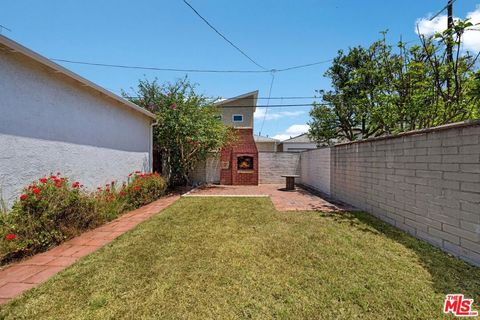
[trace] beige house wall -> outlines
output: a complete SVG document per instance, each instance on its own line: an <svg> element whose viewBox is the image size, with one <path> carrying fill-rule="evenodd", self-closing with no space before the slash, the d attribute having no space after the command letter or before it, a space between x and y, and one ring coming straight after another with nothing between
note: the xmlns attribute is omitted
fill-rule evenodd
<svg viewBox="0 0 480 320"><path fill-rule="evenodd" d="M276 152L277 144L274 142L255 142L258 150L260 152Z"/></svg>
<svg viewBox="0 0 480 320"><path fill-rule="evenodd" d="M220 105L219 107L221 110L222 115L222 119L225 125L229 126L245 128L253 128L253 123L254 119L253 116L254 110L253 101L251 97L245 97L247 98L242 98ZM232 117L236 114L243 114L243 122L233 122Z"/></svg>

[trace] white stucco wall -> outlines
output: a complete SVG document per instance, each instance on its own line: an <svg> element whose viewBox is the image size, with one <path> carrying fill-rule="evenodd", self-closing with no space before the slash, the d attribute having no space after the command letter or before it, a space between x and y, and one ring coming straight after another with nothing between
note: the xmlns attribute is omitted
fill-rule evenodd
<svg viewBox="0 0 480 320"><path fill-rule="evenodd" d="M94 187L113 180L121 181L125 179L129 172L136 170L149 170L150 165L151 135L151 126L152 119L121 104L87 87L83 87L76 81L55 73L35 62L16 54L0 50L0 186L4 197L10 204L24 186L34 180L46 174L59 171L81 181L85 186Z"/></svg>

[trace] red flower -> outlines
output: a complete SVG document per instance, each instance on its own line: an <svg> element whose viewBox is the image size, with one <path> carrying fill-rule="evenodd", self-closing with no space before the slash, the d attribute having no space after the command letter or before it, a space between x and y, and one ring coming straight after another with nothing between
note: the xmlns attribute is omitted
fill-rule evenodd
<svg viewBox="0 0 480 320"><path fill-rule="evenodd" d="M175 102L173 103L172 103L170 107L171 107L172 110L174 110L178 107L177 106Z"/></svg>
<svg viewBox="0 0 480 320"><path fill-rule="evenodd" d="M19 197L21 198L19 199L23 201L28 199L28 195L27 194L23 194Z"/></svg>
<svg viewBox="0 0 480 320"><path fill-rule="evenodd" d="M6 234L5 237L6 240L10 241L15 239L17 237L15 236L17 235L13 234L9 233L11 234Z"/></svg>
<svg viewBox="0 0 480 320"><path fill-rule="evenodd" d="M137 191L141 190L140 189L140 186L136 186L135 189Z"/></svg>
<svg viewBox="0 0 480 320"><path fill-rule="evenodd" d="M58 178L54 175L51 175L50 178L55 180L56 179Z"/></svg>
<svg viewBox="0 0 480 320"><path fill-rule="evenodd" d="M80 182L77 181L72 184L72 188L79 188L80 186Z"/></svg>
<svg viewBox="0 0 480 320"><path fill-rule="evenodd" d="M135 174L140 174L142 172L140 171L135 171Z"/></svg>
<svg viewBox="0 0 480 320"><path fill-rule="evenodd" d="M48 181L48 179L46 178L41 178L38 180L42 183L47 183Z"/></svg>
<svg viewBox="0 0 480 320"><path fill-rule="evenodd" d="M40 194L41 192L41 190L37 188L33 188L35 189L32 189L32 192L35 194Z"/></svg>
<svg viewBox="0 0 480 320"><path fill-rule="evenodd" d="M122 197L126 195L127 194L123 191L122 191L118 194Z"/></svg>

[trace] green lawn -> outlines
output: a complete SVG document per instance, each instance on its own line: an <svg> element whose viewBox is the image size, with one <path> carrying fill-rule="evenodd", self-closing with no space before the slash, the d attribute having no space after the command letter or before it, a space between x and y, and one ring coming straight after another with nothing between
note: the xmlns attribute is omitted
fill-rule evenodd
<svg viewBox="0 0 480 320"><path fill-rule="evenodd" d="M444 295L448 293L462 293L480 302L480 269L468 265L365 214L324 214L317 212L277 212L268 198L184 198L160 214L147 221L101 250L85 258L39 287L30 291L1 309L0 318L11 319L232 319L348 319L356 318L397 319L430 319L441 318Z"/></svg>

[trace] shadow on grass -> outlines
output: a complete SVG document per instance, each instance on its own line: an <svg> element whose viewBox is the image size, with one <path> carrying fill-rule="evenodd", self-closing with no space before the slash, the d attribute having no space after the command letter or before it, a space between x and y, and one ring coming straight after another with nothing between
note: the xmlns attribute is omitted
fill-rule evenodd
<svg viewBox="0 0 480 320"><path fill-rule="evenodd" d="M424 241L417 239L405 232L365 212L340 212L327 215L339 223L347 223L358 230L386 237L393 240L416 253L418 260L422 265L430 274L432 278L432 284L435 291L442 294L455 293L462 293L469 298L473 298L478 306L480 302L480 269L446 253L430 244Z"/></svg>

